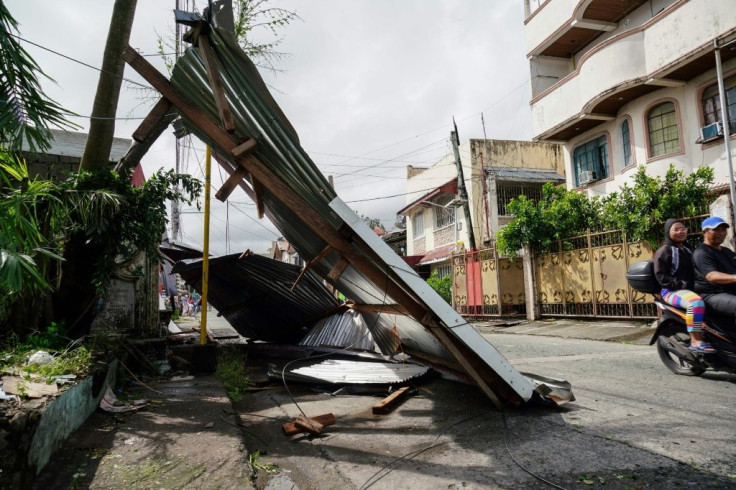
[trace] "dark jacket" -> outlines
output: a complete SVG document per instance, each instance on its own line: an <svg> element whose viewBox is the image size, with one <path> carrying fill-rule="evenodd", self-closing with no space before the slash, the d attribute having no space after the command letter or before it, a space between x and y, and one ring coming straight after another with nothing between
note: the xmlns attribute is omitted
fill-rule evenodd
<svg viewBox="0 0 736 490"><path fill-rule="evenodd" d="M692 290L694 286L694 269L693 264L692 251L682 244L679 245L672 241L669 235L670 228L676 223L683 223L675 219L669 219L665 224L665 244L657 250L654 255L654 269L656 278L662 288L672 291L685 289Z"/></svg>

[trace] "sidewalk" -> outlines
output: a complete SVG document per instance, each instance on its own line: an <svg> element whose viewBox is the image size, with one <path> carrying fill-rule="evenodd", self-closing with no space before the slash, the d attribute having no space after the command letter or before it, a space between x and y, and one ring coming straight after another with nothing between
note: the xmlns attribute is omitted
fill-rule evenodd
<svg viewBox="0 0 736 490"><path fill-rule="evenodd" d="M655 330L653 321L639 320L611 320L599 321L568 319L544 319L534 321L518 320L502 321L470 322L482 333L501 333L531 335L593 340L623 342L639 345L648 345Z"/></svg>
<svg viewBox="0 0 736 490"><path fill-rule="evenodd" d="M148 407L137 412L110 413L97 410L54 456L34 482L33 488L261 488L267 473L252 470L248 452L260 449L262 458L267 461L263 440L270 440L271 449L290 446L290 439L279 432L282 421L271 420L277 414L288 420L298 414L284 412L291 404L290 398L278 388L250 394L233 406L219 381L212 375L184 375L157 382L127 385L120 396L125 399L145 398L151 401ZM564 320L478 322L473 325L482 332L563 337L647 344L653 332L650 323L626 321L593 322ZM363 413L376 401L371 397L334 397L311 394L307 388L292 388L311 404L310 413L333 413L341 415L342 438L359 445L360 433L348 437L346 414ZM449 394L461 388L438 379L426 390L446 393L448 404L454 395ZM228 329L229 325L215 314L208 316L208 324L215 329ZM270 416L262 420L237 413L255 411L263 410ZM276 479L283 479L287 489L295 485L285 473ZM189 319L179 322L184 329L191 329L196 322ZM257 436L252 432L256 427L268 429ZM469 403L484 406L484 399L474 399ZM395 415L388 419L400 425L402 420ZM297 448L293 448L296 461L301 457ZM436 406L428 411L438 417ZM397 429L396 438L405 436ZM470 386L462 391L475 392ZM452 402L445 410L454 409Z"/></svg>

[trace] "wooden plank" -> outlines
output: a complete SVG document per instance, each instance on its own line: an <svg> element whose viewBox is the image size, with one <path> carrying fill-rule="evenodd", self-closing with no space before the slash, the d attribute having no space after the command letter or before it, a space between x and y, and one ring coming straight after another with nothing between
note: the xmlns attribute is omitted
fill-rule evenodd
<svg viewBox="0 0 736 490"><path fill-rule="evenodd" d="M336 423L336 419L335 414L329 413L309 418L312 419L311 420L320 424L324 427L333 425ZM304 432L304 430L300 428L293 422L287 422L282 425L282 431L284 435L289 436Z"/></svg>
<svg viewBox="0 0 736 490"><path fill-rule="evenodd" d="M295 426L303 431L309 432L309 433L317 435L321 434L324 427L324 425L314 420L307 418L300 414L294 421Z"/></svg>
<svg viewBox="0 0 736 490"><path fill-rule="evenodd" d="M335 282L337 282L342 274L349 264L349 261L343 256L341 256L337 263L333 267L328 274L328 278Z"/></svg>
<svg viewBox="0 0 736 490"><path fill-rule="evenodd" d="M256 148L257 144L251 137L248 140L232 149L231 154L235 157L239 157L246 154L252 152Z"/></svg>
<svg viewBox="0 0 736 490"><path fill-rule="evenodd" d="M347 307L362 313L383 313L403 315L407 315L407 313L400 305L394 304L354 304L348 303Z"/></svg>
<svg viewBox="0 0 736 490"><path fill-rule="evenodd" d="M215 59L215 55L213 50L206 35L199 34L197 41L197 45L201 56L203 60L220 118L224 128L229 134L235 131L235 125L232 114L229 107Z"/></svg>
<svg viewBox="0 0 736 490"><path fill-rule="evenodd" d="M248 171L243 167L239 167L234 170L216 193L215 197L222 202L225 202L229 196L244 178L248 175Z"/></svg>
<svg viewBox="0 0 736 490"><path fill-rule="evenodd" d="M410 387L406 386L397 390L390 395L379 402L372 407L372 414L385 414L390 412L408 397L409 393Z"/></svg>
<svg viewBox="0 0 736 490"><path fill-rule="evenodd" d="M140 143L145 142L152 132L157 126L160 121L173 112L173 106L171 102L165 98L161 97L131 136L134 140Z"/></svg>
<svg viewBox="0 0 736 490"><path fill-rule="evenodd" d="M252 178L253 189L254 193L255 200L258 219L262 219L265 212L263 201L263 186L259 180Z"/></svg>

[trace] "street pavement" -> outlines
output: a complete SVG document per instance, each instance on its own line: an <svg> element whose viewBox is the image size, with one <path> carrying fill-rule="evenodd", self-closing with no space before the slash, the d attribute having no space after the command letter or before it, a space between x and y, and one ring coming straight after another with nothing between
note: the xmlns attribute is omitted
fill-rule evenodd
<svg viewBox="0 0 736 490"><path fill-rule="evenodd" d="M720 377L702 379L673 376L658 361L654 348L647 345L653 331L647 322L587 322L560 320L536 322L479 323L476 328L519 370L544 375L568 376L578 400L560 408L532 405L501 414L477 388L431 377L416 385L416 393L390 414L374 415L370 408L384 396L353 395L297 384L263 386L247 394L240 402L227 403L222 388L212 377L196 376L177 388L170 379L151 385L148 395L157 400L148 411L115 416L99 413L72 438L77 442L61 453L79 457L66 463L56 463L41 475L39 488L159 488L360 489L497 488L736 488L732 443L736 429L730 408L736 401L732 380ZM303 412L310 417L332 412L338 420L318 437L300 435L285 437L280 426ZM713 430L694 408L701 399L714 399L726 391L728 396L702 414L719 419L726 429ZM105 434L105 441L97 445L88 434ZM215 315L208 324L215 328L226 328ZM48 472L55 472L56 484L49 486ZM187 403L170 390L185 392Z"/></svg>

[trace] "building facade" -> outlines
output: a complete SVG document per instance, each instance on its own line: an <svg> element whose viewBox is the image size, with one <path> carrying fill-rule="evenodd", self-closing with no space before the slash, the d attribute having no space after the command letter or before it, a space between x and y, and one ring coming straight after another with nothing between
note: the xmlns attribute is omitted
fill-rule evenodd
<svg viewBox="0 0 736 490"><path fill-rule="evenodd" d="M723 46L736 38L736 1L722 0L525 0L525 27L532 88L531 108L533 138L538 141L563 142L567 187L585 190L590 196L607 194L619 188L633 176L633 169L646 164L649 175L663 175L671 164L687 174L701 165L711 166L715 172L715 183L727 183L729 178L722 124L724 117L719 99L715 46L719 47L732 136L736 127L736 50Z"/></svg>
<svg viewBox="0 0 736 490"><path fill-rule="evenodd" d="M522 194L534 199L540 195L543 182L564 183L564 162L561 145L550 143L471 139L460 145L459 150L468 202L458 199L458 172L454 156L448 155L430 167L407 167L407 205L397 213L406 217L406 260L413 266L428 267L442 276L452 274L451 254L488 245L493 241L496 232L509 221L505 207L511 199ZM471 224L465 217L464 206L468 207ZM472 225L475 244L470 243L470 229Z"/></svg>

